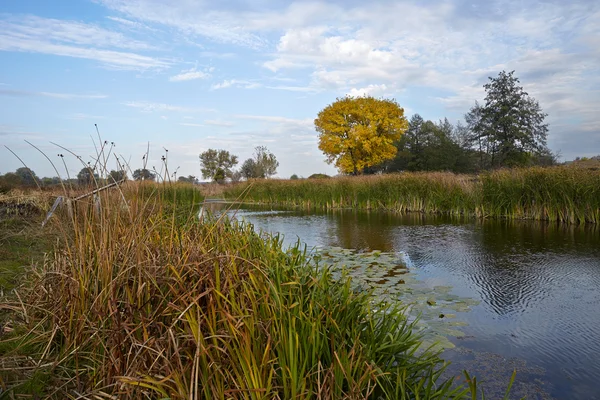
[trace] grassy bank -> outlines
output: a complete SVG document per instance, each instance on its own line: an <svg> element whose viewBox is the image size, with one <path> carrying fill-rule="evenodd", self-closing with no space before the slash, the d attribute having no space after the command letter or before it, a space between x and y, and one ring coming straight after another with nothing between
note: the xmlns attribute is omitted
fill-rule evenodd
<svg viewBox="0 0 600 400"><path fill-rule="evenodd" d="M404 212L438 213L452 215L466 215L486 218L490 217L558 221L573 223L600 223L600 171L568 167L532 168L494 171L476 176L457 175L450 173L410 173L325 179L283 180L261 180L242 183L226 189L223 195L229 199L236 199L244 193L244 201L288 206L325 209L333 208L382 209Z"/></svg>
<svg viewBox="0 0 600 400"><path fill-rule="evenodd" d="M131 184L119 190L101 192L99 209L91 199L75 203L71 214L62 208L48 226L59 233L56 247L37 268L33 268L15 292L2 299L1 308L7 313L0 343L0 388L8 399L24 394L52 398L301 399L380 398L397 399L464 398L477 388L451 387L453 382L439 380L444 365L437 355L419 347L419 341L398 305L375 304L368 293L355 294L347 281L333 281L328 269L314 265L298 248L283 252L278 237L260 238L251 228L220 220L198 223L194 208L174 200L181 192L149 191L149 186Z"/></svg>
<svg viewBox="0 0 600 400"><path fill-rule="evenodd" d="M43 261L44 254L52 249L54 234L51 230L41 231L39 228L44 216L44 210L48 208L51 198L39 193L32 195L20 192L14 192L10 194L0 194L0 294L7 293L18 285L23 273L24 266Z"/></svg>

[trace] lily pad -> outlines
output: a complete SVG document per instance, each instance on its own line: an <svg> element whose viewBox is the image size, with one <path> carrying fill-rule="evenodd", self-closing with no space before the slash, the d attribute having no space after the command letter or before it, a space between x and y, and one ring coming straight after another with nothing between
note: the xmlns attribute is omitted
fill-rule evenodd
<svg viewBox="0 0 600 400"><path fill-rule="evenodd" d="M453 287L439 285L432 288L419 279L417 275L410 271L410 259L406 253L381 252L380 251L366 252L333 247L322 249L316 254L315 261L320 265L329 267L336 279L346 277L350 279L352 287L355 292L370 291L377 300L388 302L397 301L406 305L405 311L407 318L411 321L418 319L417 327L424 336L427 344L435 345L439 348L454 348L452 342L448 340L448 336L459 337L465 335L455 328L468 324L457 319L456 312L469 312L471 307L479 303L473 299L460 297L451 293Z"/></svg>

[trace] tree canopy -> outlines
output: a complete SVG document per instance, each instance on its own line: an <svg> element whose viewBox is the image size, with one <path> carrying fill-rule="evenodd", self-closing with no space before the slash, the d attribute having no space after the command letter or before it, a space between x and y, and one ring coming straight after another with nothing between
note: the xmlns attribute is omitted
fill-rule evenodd
<svg viewBox="0 0 600 400"><path fill-rule="evenodd" d="M484 85L486 93L484 104L476 103L465 117L468 126L471 132L470 143L480 151L480 157L483 168L493 168L501 166L515 166L531 164L532 160L549 152L546 146L548 125L543 122L547 114L543 113L539 104L536 100L528 95L519 84L519 79L514 76L514 71L508 73L502 70L496 78L490 77L488 83Z"/></svg>
<svg viewBox="0 0 600 400"><path fill-rule="evenodd" d="M97 173L90 167L85 167L81 169L77 175L77 179L79 184L84 185L89 185L98 181L99 177Z"/></svg>
<svg viewBox="0 0 600 400"><path fill-rule="evenodd" d="M135 181L147 180L154 181L156 177L154 173L149 170L145 168L141 168L143 169L136 169L133 173L133 177Z"/></svg>
<svg viewBox="0 0 600 400"><path fill-rule="evenodd" d="M247 179L256 178L268 178L276 174L279 163L274 155L264 146L256 146L253 158L250 158L244 161L240 171L243 177Z"/></svg>
<svg viewBox="0 0 600 400"><path fill-rule="evenodd" d="M114 182L118 182L122 180L127 178L127 175L125 170L111 170L109 174L110 179L111 183Z"/></svg>
<svg viewBox="0 0 600 400"><path fill-rule="evenodd" d="M178 178L178 182L182 182L186 183L197 184L199 183L198 179L194 176L192 175L190 175L186 177L185 176L181 176Z"/></svg>
<svg viewBox="0 0 600 400"><path fill-rule="evenodd" d="M19 167L15 172L15 174L19 177L20 181L20 184L24 186L36 186L36 182L39 182L39 178L37 176L34 171L27 167Z"/></svg>
<svg viewBox="0 0 600 400"><path fill-rule="evenodd" d="M411 117L407 131L396 144L398 152L394 159L382 167L388 172L401 171L437 171L470 172L472 165L470 151L460 145L460 138L465 128L461 125L454 127L447 119L441 120L437 123L429 120L424 120L418 113Z"/></svg>
<svg viewBox="0 0 600 400"><path fill-rule="evenodd" d="M231 154L225 150L208 149L208 150L200 154L201 171L203 178L219 182L231 177L233 173L232 169L238 162L237 156Z"/></svg>
<svg viewBox="0 0 600 400"><path fill-rule="evenodd" d="M339 98L320 112L314 122L316 130L319 134L319 149L326 155L328 163L332 163L343 173L360 174L366 168L378 165L396 156L397 149L394 144L408 128L408 123L404 115L404 111L395 100L385 99L378 99L368 96L364 97L349 97Z"/></svg>

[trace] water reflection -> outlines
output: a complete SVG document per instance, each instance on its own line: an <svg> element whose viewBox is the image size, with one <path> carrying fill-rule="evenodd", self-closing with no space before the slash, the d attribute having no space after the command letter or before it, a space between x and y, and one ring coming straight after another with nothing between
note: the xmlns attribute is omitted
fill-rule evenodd
<svg viewBox="0 0 600 400"><path fill-rule="evenodd" d="M458 316L470 324L465 329L469 340L462 341L462 345L474 350L490 352L506 357L517 357L545 369L553 387L549 389L556 398L600 399L600 390L595 382L600 375L600 363L596 359L600 351L600 249L600 229L593 226L580 227L538 222L480 221L430 217L416 214L402 216L379 212L331 211L324 213L298 211L274 212L254 208L239 211L238 216L254 224L256 229L283 233L286 244L293 244L299 239L310 247L321 246L368 250L404 251L411 260L411 267L429 286L450 285L456 295L477 298L482 303L471 312Z"/></svg>

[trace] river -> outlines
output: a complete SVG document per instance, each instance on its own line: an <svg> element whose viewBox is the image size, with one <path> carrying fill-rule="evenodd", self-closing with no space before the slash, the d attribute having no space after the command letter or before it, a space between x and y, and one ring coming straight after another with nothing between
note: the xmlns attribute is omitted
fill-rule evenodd
<svg viewBox="0 0 600 400"><path fill-rule="evenodd" d="M447 374L458 375L464 367L483 382L487 398L493 399L502 394L513 369L517 368L517 376L512 392L514 397L526 395L528 399L600 399L600 228L593 226L571 226L538 222L460 219L428 216L417 214L401 215L376 211L294 211L245 206L235 212L237 218L252 223L257 231L282 234L285 245L293 245L299 240L310 248L341 248L362 251L402 252L410 262L409 270L427 287L450 286L452 295L473 299L478 303L465 312L456 312L456 320L466 323L458 329L465 335L448 338L457 347L445 351L442 357L453 362ZM210 205L219 209L222 205Z"/></svg>

